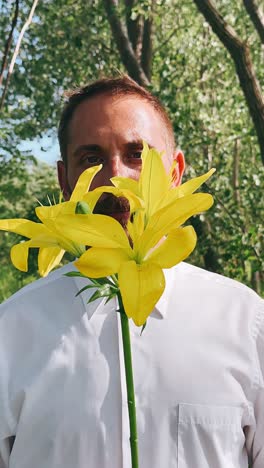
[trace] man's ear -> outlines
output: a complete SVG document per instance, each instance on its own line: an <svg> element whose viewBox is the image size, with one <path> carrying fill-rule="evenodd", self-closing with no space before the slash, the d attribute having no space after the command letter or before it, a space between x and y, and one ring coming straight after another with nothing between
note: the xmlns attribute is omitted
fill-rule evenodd
<svg viewBox="0 0 264 468"><path fill-rule="evenodd" d="M183 152L179 149L177 149L174 154L173 158L176 163L172 176L173 180L173 185L176 186L180 185L185 168L185 158Z"/></svg>
<svg viewBox="0 0 264 468"><path fill-rule="evenodd" d="M71 193L69 186L67 175L67 171L65 165L66 164L62 161L61 160L57 161L57 172L59 184L64 198L67 202L70 199Z"/></svg>

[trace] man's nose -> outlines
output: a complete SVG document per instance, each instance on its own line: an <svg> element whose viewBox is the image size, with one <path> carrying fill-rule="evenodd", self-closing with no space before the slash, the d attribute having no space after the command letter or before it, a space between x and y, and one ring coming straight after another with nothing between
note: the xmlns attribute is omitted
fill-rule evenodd
<svg viewBox="0 0 264 468"><path fill-rule="evenodd" d="M122 159L122 158L117 155L109 159L107 166L107 177L109 180L109 184L111 184L110 180L112 177L116 177L119 176L123 177L127 176L127 169Z"/></svg>

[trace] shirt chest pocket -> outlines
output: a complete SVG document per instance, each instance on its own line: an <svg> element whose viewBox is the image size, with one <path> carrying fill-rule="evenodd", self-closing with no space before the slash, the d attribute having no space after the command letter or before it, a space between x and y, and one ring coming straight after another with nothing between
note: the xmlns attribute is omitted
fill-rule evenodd
<svg viewBox="0 0 264 468"><path fill-rule="evenodd" d="M178 468L247 468L247 457L245 449L245 439L242 427L242 409L238 407L229 407L185 404L179 404L178 432Z"/></svg>

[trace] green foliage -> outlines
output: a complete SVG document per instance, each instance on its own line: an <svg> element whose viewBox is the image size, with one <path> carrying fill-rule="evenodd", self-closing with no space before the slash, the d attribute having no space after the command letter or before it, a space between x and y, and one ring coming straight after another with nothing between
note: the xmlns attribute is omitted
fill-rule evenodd
<svg viewBox="0 0 264 468"><path fill-rule="evenodd" d="M190 260L203 268L209 265L216 271L244 282L264 295L263 264L263 228L264 208L263 191L264 173L253 125L230 57L197 10L193 2L176 0L166 2L159 0L156 4L154 15L154 49L152 69L152 91L161 98L168 110L172 119L179 146L184 149L187 160L187 177L199 174L214 166L218 170L209 183L210 189L215 196L215 206L207 215L194 218L194 224L200 236L197 249ZM32 140L37 137L55 131L60 110L60 98L64 89L95 79L104 74L110 75L123 68L110 29L102 2L96 0L91 3L70 0L56 1L39 2L34 20L25 36L1 117L0 136L3 143L0 159L0 197L1 217L20 216L34 216L34 196L38 198L54 191L55 177L32 163L29 171L25 161L29 155L21 155L17 149L18 142L25 139ZM259 38L241 2L237 0L219 0L216 5L224 17L250 46L256 72L262 88L264 83L263 55ZM0 279L2 299L14 291L15 287L9 288L8 283L20 286L20 273L4 274L2 265L8 265L7 252L10 246L9 236L1 234L1 268ZM5 3L1 3L0 29L5 33L0 41L0 50L4 51L4 42L10 28L11 8ZM150 2L135 3L132 15L148 14ZM21 0L21 13L18 26L20 30L32 2Z"/></svg>
<svg viewBox="0 0 264 468"><path fill-rule="evenodd" d="M48 204L47 195L54 196L58 201L59 193L55 173L55 169L45 164L30 164L25 165L21 164L12 168L12 160L6 162L6 166L11 170L5 173L1 172L0 208L1 218L15 218L19 217L37 221L35 213L35 208L39 202L43 204ZM29 272L26 274L15 269L11 263L9 253L12 245L21 241L21 236L0 231L0 302L1 302L18 289L37 278L37 259L36 252L31 253L29 259Z"/></svg>

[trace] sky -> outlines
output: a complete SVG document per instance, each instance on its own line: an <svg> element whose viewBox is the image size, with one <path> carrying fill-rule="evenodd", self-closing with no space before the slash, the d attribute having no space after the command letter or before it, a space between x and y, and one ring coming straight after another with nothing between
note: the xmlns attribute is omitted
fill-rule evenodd
<svg viewBox="0 0 264 468"><path fill-rule="evenodd" d="M32 141L27 141L29 140L24 141L20 144L19 149L25 151L30 151L32 155L36 157L37 159L46 163L50 165L55 165L56 161L60 159L59 145L55 136L45 136L40 139L36 139Z"/></svg>

